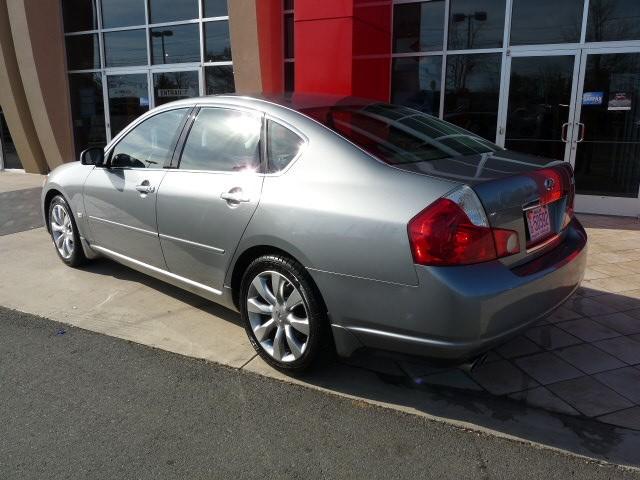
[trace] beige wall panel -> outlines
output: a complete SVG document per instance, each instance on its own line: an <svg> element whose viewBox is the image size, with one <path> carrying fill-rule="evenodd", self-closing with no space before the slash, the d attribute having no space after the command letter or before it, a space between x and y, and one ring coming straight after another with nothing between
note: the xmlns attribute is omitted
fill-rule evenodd
<svg viewBox="0 0 640 480"><path fill-rule="evenodd" d="M74 160L74 154L70 105L68 90L60 0L7 0L8 12L18 65L23 86L35 128L49 167L54 168L62 163Z"/></svg>
<svg viewBox="0 0 640 480"><path fill-rule="evenodd" d="M0 0L0 102L15 146L25 171L33 173L46 173L47 165L37 135L23 87L14 48L7 8L7 0Z"/></svg>
<svg viewBox="0 0 640 480"><path fill-rule="evenodd" d="M266 0L234 0L228 2L230 27L230 34L235 81L236 93L256 93L262 91L262 84L260 66L260 54L257 23L256 2Z"/></svg>

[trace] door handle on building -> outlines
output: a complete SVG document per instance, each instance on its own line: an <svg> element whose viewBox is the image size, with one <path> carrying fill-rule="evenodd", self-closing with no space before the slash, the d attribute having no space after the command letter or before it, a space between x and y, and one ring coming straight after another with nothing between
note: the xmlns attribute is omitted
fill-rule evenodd
<svg viewBox="0 0 640 480"><path fill-rule="evenodd" d="M564 123L561 128L561 139L564 143L568 143L567 135L568 127L569 123Z"/></svg>
<svg viewBox="0 0 640 480"><path fill-rule="evenodd" d="M580 143L584 141L586 129L585 126L585 124L583 123L578 122L576 125L578 126L579 130L579 137L577 141L577 143Z"/></svg>

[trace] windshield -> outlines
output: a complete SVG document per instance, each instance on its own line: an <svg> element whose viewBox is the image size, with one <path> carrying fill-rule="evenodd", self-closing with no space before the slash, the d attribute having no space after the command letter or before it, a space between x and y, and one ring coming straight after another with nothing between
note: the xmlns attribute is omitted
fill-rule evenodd
<svg viewBox="0 0 640 480"><path fill-rule="evenodd" d="M496 145L465 130L421 112L405 107L381 103L365 105L342 105L305 109L304 113L335 131L371 154L390 164L394 165L436 160L445 158L493 152L503 150Z"/></svg>

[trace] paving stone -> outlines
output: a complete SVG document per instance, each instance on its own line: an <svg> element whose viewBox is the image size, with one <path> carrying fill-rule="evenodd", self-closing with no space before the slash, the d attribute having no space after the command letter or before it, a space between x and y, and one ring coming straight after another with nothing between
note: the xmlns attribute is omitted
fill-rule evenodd
<svg viewBox="0 0 640 480"><path fill-rule="evenodd" d="M542 386L509 395L509 397L519 401L523 401L530 405L561 413L573 415L580 415L576 410L550 391L545 386Z"/></svg>
<svg viewBox="0 0 640 480"><path fill-rule="evenodd" d="M550 323L555 323L568 320L572 320L578 318L582 316L581 314L573 311L565 306L562 306L557 309L550 315L545 318Z"/></svg>
<svg viewBox="0 0 640 480"><path fill-rule="evenodd" d="M640 309L632 309L634 310L626 311L625 314L637 319L640 319Z"/></svg>
<svg viewBox="0 0 640 480"><path fill-rule="evenodd" d="M622 336L593 343L594 345L608 353L631 365L640 364L640 336L628 337ZM637 337L637 341L633 339Z"/></svg>
<svg viewBox="0 0 640 480"><path fill-rule="evenodd" d="M581 343L581 340L580 340L561 329L552 325L545 325L547 326L533 327L525 332L525 336L540 346L548 350L551 350L575 344Z"/></svg>
<svg viewBox="0 0 640 480"><path fill-rule="evenodd" d="M587 318L582 318L557 324L557 326L586 342L591 342L620 336L619 332L611 329L599 323Z"/></svg>
<svg viewBox="0 0 640 480"><path fill-rule="evenodd" d="M489 392L495 395L502 395L516 392L531 388L539 384L515 366L510 361L504 360L499 362L495 362L487 365L483 365L475 369L471 374L472 378Z"/></svg>
<svg viewBox="0 0 640 480"><path fill-rule="evenodd" d="M601 373L594 376L597 380L606 385L633 402L640 405L640 370L632 367L626 367L619 369Z"/></svg>
<svg viewBox="0 0 640 480"><path fill-rule="evenodd" d="M586 297L578 296L569 300L565 305L566 307L583 316L594 316L614 313L617 311L610 306L598 302L592 297L588 298Z"/></svg>
<svg viewBox="0 0 640 480"><path fill-rule="evenodd" d="M479 385L470 378L467 374L460 370L449 370L444 372L429 375L413 380L418 384L427 384L450 387L461 389L480 391L483 389Z"/></svg>
<svg viewBox="0 0 640 480"><path fill-rule="evenodd" d="M549 385L549 389L570 405L586 416L593 417L632 407L632 403L608 387L589 376L584 376L579 378L565 381Z"/></svg>
<svg viewBox="0 0 640 480"><path fill-rule="evenodd" d="M555 354L587 374L592 374L623 367L625 364L615 357L589 344L582 344L568 347L554 351Z"/></svg>
<svg viewBox="0 0 640 480"><path fill-rule="evenodd" d="M601 303L611 307L619 311L625 311L635 309L640 309L640 299L630 296L629 297L626 292L624 294L616 293L607 293L593 298L597 303Z"/></svg>
<svg viewBox="0 0 640 480"><path fill-rule="evenodd" d="M417 378L436 373L441 373L452 369L439 367L435 365L431 362L425 361L413 360L411 361L401 361L397 363L403 371L411 378Z"/></svg>
<svg viewBox="0 0 640 480"><path fill-rule="evenodd" d="M523 370L537 381L544 385L565 380L576 378L585 374L551 352L544 352L515 360L515 364Z"/></svg>
<svg viewBox="0 0 640 480"><path fill-rule="evenodd" d="M635 318L625 313L621 312L602 316L591 317L591 318L599 323L619 332L624 335L640 334L640 318Z"/></svg>
<svg viewBox="0 0 640 480"><path fill-rule="evenodd" d="M623 410L599 417L598 420L607 423L622 427L636 430L640 430L640 407L636 406L628 409Z"/></svg>
<svg viewBox="0 0 640 480"><path fill-rule="evenodd" d="M518 357L535 353L540 351L540 347L529 339L523 336L518 336L496 349L501 356L508 359Z"/></svg>

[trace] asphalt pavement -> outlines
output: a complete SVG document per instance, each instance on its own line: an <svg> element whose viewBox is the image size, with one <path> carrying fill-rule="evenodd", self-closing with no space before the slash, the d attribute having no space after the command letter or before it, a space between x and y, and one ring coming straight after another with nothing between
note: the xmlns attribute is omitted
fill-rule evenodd
<svg viewBox="0 0 640 480"><path fill-rule="evenodd" d="M603 464L554 450L471 431L295 385L60 324L0 307L0 479L172 478L368 478L452 478L559 479L578 478L640 478L639 471Z"/></svg>

